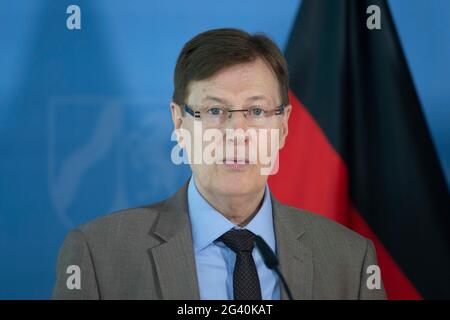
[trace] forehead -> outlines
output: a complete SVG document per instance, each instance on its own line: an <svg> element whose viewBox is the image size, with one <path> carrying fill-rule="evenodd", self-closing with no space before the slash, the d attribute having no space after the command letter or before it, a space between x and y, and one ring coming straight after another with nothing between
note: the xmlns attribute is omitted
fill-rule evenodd
<svg viewBox="0 0 450 320"><path fill-rule="evenodd" d="M275 103L278 99L279 93L279 88L277 79L275 74L267 64L259 58L252 62L232 66L221 70L211 77L207 79L199 81L193 81L189 86L189 94L187 99L188 103L195 104L202 103L208 97L215 96L231 104L242 103L246 100L252 97L259 96L263 97L271 103Z"/></svg>

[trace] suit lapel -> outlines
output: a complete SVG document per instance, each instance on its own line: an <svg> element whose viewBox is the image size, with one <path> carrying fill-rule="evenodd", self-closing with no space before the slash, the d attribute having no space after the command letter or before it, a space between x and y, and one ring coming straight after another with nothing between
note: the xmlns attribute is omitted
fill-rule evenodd
<svg viewBox="0 0 450 320"><path fill-rule="evenodd" d="M162 243L148 249L149 255L155 265L160 288L163 299L178 300L191 299L196 300L200 299L190 223L187 205L187 196L188 180L182 188L162 205L159 217L155 227L150 230L151 235L160 238ZM301 237L305 232L304 225L298 217L285 206L281 204L271 194L277 252L280 264L280 270L284 276L291 290L294 299L304 300L311 299L312 295L313 271L313 264L312 253ZM288 299L285 289L281 288L281 299Z"/></svg>
<svg viewBox="0 0 450 320"><path fill-rule="evenodd" d="M281 204L271 195L274 220L274 225L276 241L277 253L280 265L279 267L281 272L285 278L288 285L295 300L308 300L312 298L313 268L313 262L311 249L305 243L303 236L305 232L304 225L293 212L288 212L288 207ZM284 288L280 287L281 291L281 299L286 300L288 298Z"/></svg>
<svg viewBox="0 0 450 320"><path fill-rule="evenodd" d="M162 206L158 221L151 233L161 239L162 243L149 249L150 256L155 265L160 288L163 299L177 300L178 299L191 299L195 300L199 299L199 292L191 232L187 204L187 192L188 180L183 187Z"/></svg>

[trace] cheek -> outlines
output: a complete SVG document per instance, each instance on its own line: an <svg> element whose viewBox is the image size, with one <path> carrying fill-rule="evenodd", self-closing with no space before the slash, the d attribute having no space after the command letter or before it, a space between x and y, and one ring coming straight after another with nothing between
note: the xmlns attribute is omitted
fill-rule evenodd
<svg viewBox="0 0 450 320"><path fill-rule="evenodd" d="M184 147L188 155L188 159L195 167L199 165L195 164L202 160L202 130L198 128L198 126L195 122L193 125L189 124L183 126L183 140Z"/></svg>
<svg viewBox="0 0 450 320"><path fill-rule="evenodd" d="M259 159L258 163L267 164L267 157L271 158L275 156L280 148L280 144L283 138L282 136L282 132L281 128L273 128L261 131L260 131L258 135L257 147L258 153L258 159Z"/></svg>

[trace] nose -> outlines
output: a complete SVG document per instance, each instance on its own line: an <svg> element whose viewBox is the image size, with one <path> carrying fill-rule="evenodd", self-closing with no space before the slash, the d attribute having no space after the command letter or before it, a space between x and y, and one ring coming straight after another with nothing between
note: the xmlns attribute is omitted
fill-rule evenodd
<svg viewBox="0 0 450 320"><path fill-rule="evenodd" d="M244 131L248 128L247 124L247 120L245 116L245 112L237 111L239 112L230 112L227 121L226 126L227 128L236 129L243 129Z"/></svg>
<svg viewBox="0 0 450 320"><path fill-rule="evenodd" d="M235 133L226 137L227 142L237 145L244 144L248 142L249 138L247 132L248 129L247 122L244 112L231 112L229 117L226 122L225 129L230 129Z"/></svg>

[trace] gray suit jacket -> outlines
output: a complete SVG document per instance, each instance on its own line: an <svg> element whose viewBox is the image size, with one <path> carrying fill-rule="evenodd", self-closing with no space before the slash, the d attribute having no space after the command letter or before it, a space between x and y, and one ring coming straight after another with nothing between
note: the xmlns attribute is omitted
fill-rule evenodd
<svg viewBox="0 0 450 320"><path fill-rule="evenodd" d="M53 291L53 299L199 299L199 292L187 202L187 182L177 193L167 200L148 206L124 210L97 219L70 231L66 237L59 254L56 273L56 281ZM277 252L280 263L280 269L291 289L294 299L385 299L384 289L368 289L366 282L370 274L366 273L367 266L377 264L373 243L345 227L321 216L281 204L271 194ZM80 289L75 288L69 289L66 282L73 282L73 271L67 272L69 265L77 265L80 269ZM281 299L287 299L286 294L282 288Z"/></svg>

